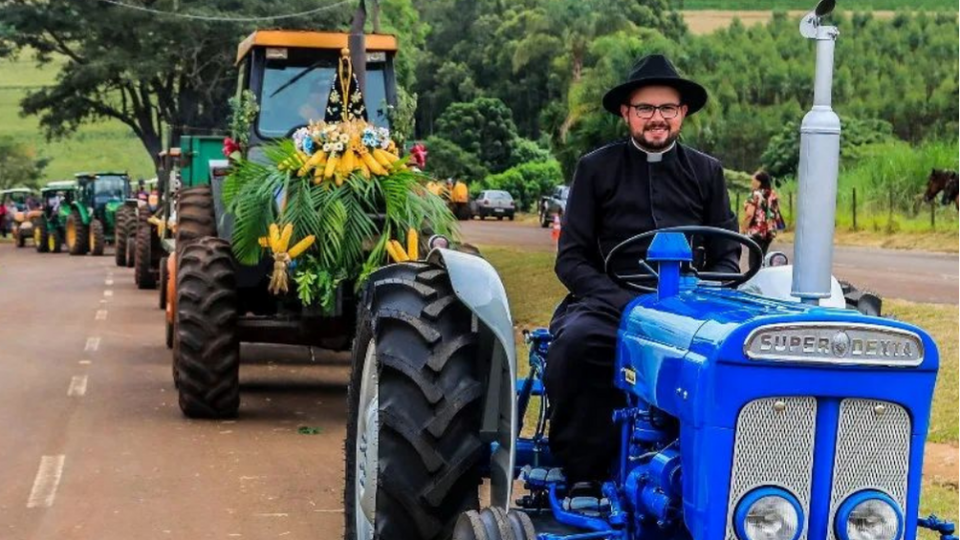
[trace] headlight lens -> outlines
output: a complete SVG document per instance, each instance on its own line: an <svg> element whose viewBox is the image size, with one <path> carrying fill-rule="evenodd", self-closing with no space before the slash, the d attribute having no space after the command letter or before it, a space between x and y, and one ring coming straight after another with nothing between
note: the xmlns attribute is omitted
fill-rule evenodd
<svg viewBox="0 0 960 540"><path fill-rule="evenodd" d="M886 494L876 491L867 491L858 493L848 498L841 506L837 516L837 531L842 540L895 540L899 538L901 533L903 520L897 504Z"/></svg>
<svg viewBox="0 0 960 540"><path fill-rule="evenodd" d="M803 520L801 508L795 497L782 489L769 487L755 490L744 497L738 505L735 515L735 522L740 540L795 540L800 536Z"/></svg>

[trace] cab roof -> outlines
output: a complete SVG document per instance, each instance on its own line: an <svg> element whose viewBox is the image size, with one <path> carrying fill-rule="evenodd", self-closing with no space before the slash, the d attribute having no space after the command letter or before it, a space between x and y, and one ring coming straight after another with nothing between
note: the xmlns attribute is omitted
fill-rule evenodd
<svg viewBox="0 0 960 540"><path fill-rule="evenodd" d="M101 176L127 176L127 172L82 172L74 174L75 178L93 178Z"/></svg>
<svg viewBox="0 0 960 540"><path fill-rule="evenodd" d="M340 51L348 46L349 34L344 32L325 32L282 30L260 30L252 33L238 45L237 63L247 56L254 47L275 47L308 48ZM365 34L366 51L383 52L394 52L398 50L397 38L393 35L383 34Z"/></svg>
<svg viewBox="0 0 960 540"><path fill-rule="evenodd" d="M77 185L76 181L72 180L66 180L64 181L56 181L50 182L41 188L41 191L60 190L68 190L77 189Z"/></svg>
<svg viewBox="0 0 960 540"><path fill-rule="evenodd" d="M17 193L32 193L36 190L30 188L22 187L15 187L17 188L12 188L4 190L0 190L0 193L4 194Z"/></svg>

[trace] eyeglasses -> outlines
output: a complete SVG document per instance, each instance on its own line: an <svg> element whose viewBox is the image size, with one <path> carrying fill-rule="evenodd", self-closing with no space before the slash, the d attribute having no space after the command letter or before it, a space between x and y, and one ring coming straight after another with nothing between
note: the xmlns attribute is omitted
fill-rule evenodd
<svg viewBox="0 0 960 540"><path fill-rule="evenodd" d="M630 104L627 106L634 110L637 117L641 119L651 119L657 111L659 111L663 119L672 119L678 116L680 109L680 105L674 104L667 104L659 106L655 106L646 104Z"/></svg>

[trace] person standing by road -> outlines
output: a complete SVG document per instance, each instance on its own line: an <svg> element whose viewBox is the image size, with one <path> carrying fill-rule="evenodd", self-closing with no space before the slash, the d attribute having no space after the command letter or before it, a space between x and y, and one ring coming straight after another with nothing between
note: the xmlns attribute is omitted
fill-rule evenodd
<svg viewBox="0 0 960 540"><path fill-rule="evenodd" d="M764 257L778 231L784 229L784 222L780 211L778 197L773 187L771 178L767 172L760 170L755 173L751 180L752 193L744 205L744 214L740 228L741 232L751 237L760 247ZM756 255L751 251L751 266L759 264L763 261L756 261Z"/></svg>

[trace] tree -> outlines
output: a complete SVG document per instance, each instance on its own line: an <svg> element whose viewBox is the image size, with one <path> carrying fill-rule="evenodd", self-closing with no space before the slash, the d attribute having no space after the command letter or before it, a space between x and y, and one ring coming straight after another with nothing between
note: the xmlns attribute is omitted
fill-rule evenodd
<svg viewBox="0 0 960 540"><path fill-rule="evenodd" d="M67 136L82 124L112 117L130 127L154 160L162 147L166 126L170 126L175 144L183 130L222 130L228 115L227 99L236 91L235 44L256 27L252 22L204 21L143 12L100 2L0 0L0 16L5 28L0 34L0 50L9 54L27 49L35 51L37 62L43 65L63 61L55 84L29 93L21 104L23 114L39 115L41 127L49 139ZM211 0L194 7L186 0L158 0L144 4L154 10L185 13L227 17L272 15L308 9L316 4L301 0L280 3L249 0ZM286 28L346 27L352 8L344 7L303 18L283 20Z"/></svg>
<svg viewBox="0 0 960 540"><path fill-rule="evenodd" d="M476 156L466 151L453 142L437 136L433 136L424 141L428 154L425 171L432 176L439 179L453 178L469 182L481 179L488 175L489 171L484 167Z"/></svg>
<svg viewBox="0 0 960 540"><path fill-rule="evenodd" d="M437 135L452 142L467 152L477 157L482 165L492 173L501 172L510 166L512 143L517 137L517 132L510 109L500 100L493 98L479 98L470 102L452 104L437 121Z"/></svg>
<svg viewBox="0 0 960 540"><path fill-rule="evenodd" d="M560 165L556 160L551 159L546 161L526 163L511 168L501 173L488 176L480 183L471 189L475 193L485 189L503 190L509 192L514 198L519 209L524 210L530 210L541 196L545 195L562 182L563 177Z"/></svg>
<svg viewBox="0 0 960 540"><path fill-rule="evenodd" d="M31 187L37 187L42 176L43 170L47 164L48 160L42 158L38 158L32 148L10 137L0 137L0 190L18 186Z"/></svg>
<svg viewBox="0 0 960 540"><path fill-rule="evenodd" d="M841 146L841 155L848 163L862 158L866 149L878 144L894 142L893 127L886 121L874 119L842 119ZM770 141L761 158L764 169L775 177L796 176L800 157L800 123L795 121L787 123Z"/></svg>

